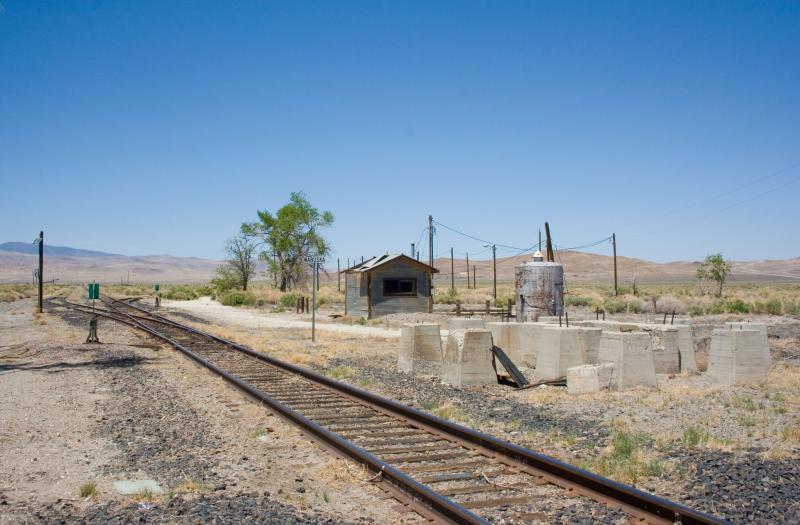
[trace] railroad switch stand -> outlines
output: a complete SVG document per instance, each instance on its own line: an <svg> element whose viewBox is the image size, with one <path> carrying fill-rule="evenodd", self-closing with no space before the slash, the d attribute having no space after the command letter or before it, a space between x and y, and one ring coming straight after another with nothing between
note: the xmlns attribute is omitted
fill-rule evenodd
<svg viewBox="0 0 800 525"><path fill-rule="evenodd" d="M101 344L100 343L97 333L98 320L96 315L93 315L90 321L89 328L89 334L85 342L86 344L95 343Z"/></svg>

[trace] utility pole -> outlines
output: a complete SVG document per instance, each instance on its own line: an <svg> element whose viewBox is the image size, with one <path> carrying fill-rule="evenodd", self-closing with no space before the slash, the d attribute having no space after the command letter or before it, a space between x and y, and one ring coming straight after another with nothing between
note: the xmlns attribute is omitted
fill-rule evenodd
<svg viewBox="0 0 800 525"><path fill-rule="evenodd" d="M473 265L473 289L476 289L476 265Z"/></svg>
<svg viewBox="0 0 800 525"><path fill-rule="evenodd" d="M454 276L454 251L452 246L451 248L451 293L455 293Z"/></svg>
<svg viewBox="0 0 800 525"><path fill-rule="evenodd" d="M433 267L434 256L433 247L433 220L432 215L429 215L428 222L429 244L429 266Z"/></svg>
<svg viewBox="0 0 800 525"><path fill-rule="evenodd" d="M613 260L614 272L614 296L616 297L618 294L618 285L617 262L617 253L616 240L615 233L612 233Z"/></svg>
<svg viewBox="0 0 800 525"><path fill-rule="evenodd" d="M554 262L554 256L551 237L550 230L548 222L545 222L546 244L546 260L549 262Z"/></svg>
<svg viewBox="0 0 800 525"><path fill-rule="evenodd" d="M341 275L340 262L340 258L337 257L337 291L341 291Z"/></svg>
<svg viewBox="0 0 800 525"><path fill-rule="evenodd" d="M467 275L466 273L467 279L467 289L470 289L470 281L469 277L470 271L469 259L468 252L466 254L466 259Z"/></svg>
<svg viewBox="0 0 800 525"><path fill-rule="evenodd" d="M493 298L496 299L497 297L497 283L496 260L496 245L492 244L493 260Z"/></svg>
<svg viewBox="0 0 800 525"><path fill-rule="evenodd" d="M43 231L40 231L38 242L39 244L39 265L38 288L38 309L39 313L43 313L43 278L44 280L43 268L44 238Z"/></svg>
<svg viewBox="0 0 800 525"><path fill-rule="evenodd" d="M538 234L539 232L538 241L538 251L541 252L542 237L541 233L541 229L539 229Z"/></svg>

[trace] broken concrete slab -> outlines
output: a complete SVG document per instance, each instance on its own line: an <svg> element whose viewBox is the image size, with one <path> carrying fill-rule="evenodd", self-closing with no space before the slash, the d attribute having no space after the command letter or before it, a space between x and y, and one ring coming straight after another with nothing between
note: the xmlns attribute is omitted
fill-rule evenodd
<svg viewBox="0 0 800 525"><path fill-rule="evenodd" d="M614 365L607 363L602 364L590 364L567 368L566 380L569 394L577 394L597 392L611 387Z"/></svg>
<svg viewBox="0 0 800 525"><path fill-rule="evenodd" d="M398 354L398 368L407 373L414 373L421 363L442 363L442 348L439 324L405 324L401 328L400 348Z"/></svg>
<svg viewBox="0 0 800 525"><path fill-rule="evenodd" d="M458 387L472 385L495 384L497 379L496 373L492 365L492 335L489 330L475 329L470 329L463 331L457 331L449 334L445 346L444 358L442 364L442 382Z"/></svg>
<svg viewBox="0 0 800 525"><path fill-rule="evenodd" d="M653 354L650 347L651 341L651 335L645 332L625 332L603 331L600 342L600 347L598 358L599 364L608 363L613 364L612 388L622 390L636 386L657 387L657 382Z"/></svg>
<svg viewBox="0 0 800 525"><path fill-rule="evenodd" d="M158 494L163 493L163 490L155 480L147 479L142 480L122 480L114 482L114 488L119 494L126 495L133 495L148 491L154 494Z"/></svg>
<svg viewBox="0 0 800 525"><path fill-rule="evenodd" d="M766 359L763 347L762 333L758 330L733 330L726 329L715 329L712 333L711 343L709 351L708 377L715 383L726 385L736 385L756 383L765 379L769 369L769 363Z"/></svg>

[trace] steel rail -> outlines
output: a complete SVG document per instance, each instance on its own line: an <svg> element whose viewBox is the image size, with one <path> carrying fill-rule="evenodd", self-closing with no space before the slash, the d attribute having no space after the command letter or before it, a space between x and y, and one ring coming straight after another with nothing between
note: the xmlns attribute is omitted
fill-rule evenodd
<svg viewBox="0 0 800 525"><path fill-rule="evenodd" d="M456 440L488 450L496 458L523 467L524 471L541 476L551 483L580 493L594 500L625 511L641 519L655 523L679 523L683 525L706 524L725 524L729 522L601 476L514 444L431 415L303 368L267 356L248 347L178 323L128 302L117 301L158 321L165 322L179 329L202 336L240 351L245 354L291 373L298 375L400 417L446 434ZM224 371L188 349L144 325L134 317L135 323L151 334L164 340L270 405L275 410L341 450L367 464L376 472L383 471L387 477L430 499L432 504L449 503L448 507L458 507L478 521L455 521L459 523L486 523L486 521L417 482L400 471L274 400L265 394Z"/></svg>
<svg viewBox="0 0 800 525"><path fill-rule="evenodd" d="M177 341L148 327L135 317L120 311L113 306L107 305L127 317L137 326L151 335L166 342L232 383L242 390L261 401L281 416L299 427L308 434L347 456L367 466L381 478L398 488L407 496L422 503L426 508L431 510L440 521L451 524L486 525L490 523L449 499L442 496L391 465L383 461L347 440L308 419L298 412L275 400L262 391L243 381L238 377L222 369ZM128 306L147 313L185 330L209 337L210 335L190 328L124 302ZM229 343L214 337L223 344Z"/></svg>

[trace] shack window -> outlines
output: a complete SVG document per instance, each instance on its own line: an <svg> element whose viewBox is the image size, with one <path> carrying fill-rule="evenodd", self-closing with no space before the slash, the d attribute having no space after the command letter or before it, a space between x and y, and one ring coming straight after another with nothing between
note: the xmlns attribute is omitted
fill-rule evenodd
<svg viewBox="0 0 800 525"><path fill-rule="evenodd" d="M416 279L384 279L383 284L383 292L384 296L411 296L416 295L417 289L417 283Z"/></svg>

